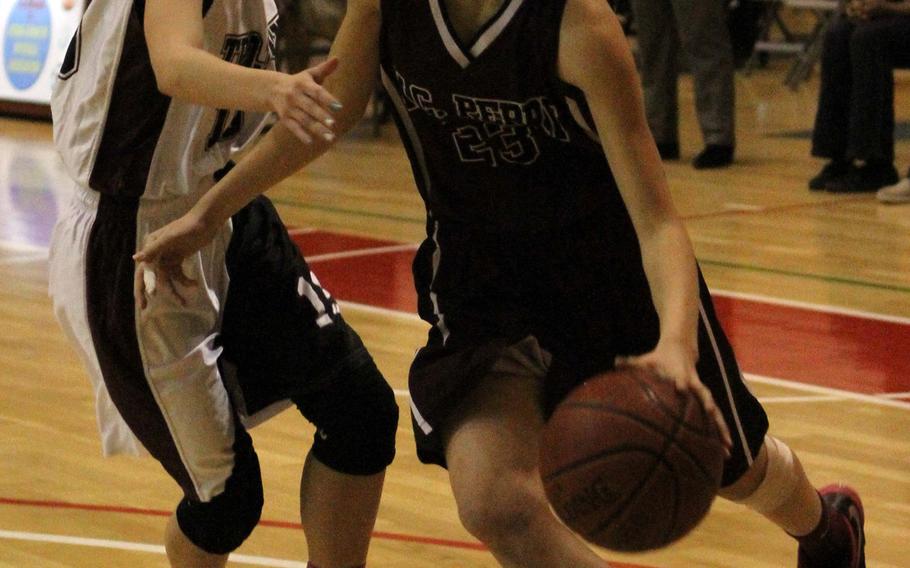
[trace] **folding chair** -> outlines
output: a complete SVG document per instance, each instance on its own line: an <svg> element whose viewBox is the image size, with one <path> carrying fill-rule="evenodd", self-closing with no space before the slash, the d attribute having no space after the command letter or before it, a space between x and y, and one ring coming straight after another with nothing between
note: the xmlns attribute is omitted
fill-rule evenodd
<svg viewBox="0 0 910 568"><path fill-rule="evenodd" d="M755 44L748 69L754 68L762 57L771 54L794 55L795 59L788 71L784 82L791 90L797 90L800 84L808 79L821 54L825 33L840 10L841 4L838 0L767 0L768 6L761 19L759 40ZM783 14L789 11L801 11L812 15L813 22L808 32L801 33L794 31ZM776 32L780 37L773 37Z"/></svg>

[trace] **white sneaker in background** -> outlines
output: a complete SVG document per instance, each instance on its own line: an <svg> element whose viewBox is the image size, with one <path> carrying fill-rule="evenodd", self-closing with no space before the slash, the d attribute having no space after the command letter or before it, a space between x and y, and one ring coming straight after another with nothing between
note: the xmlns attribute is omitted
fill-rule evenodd
<svg viewBox="0 0 910 568"><path fill-rule="evenodd" d="M890 204L910 203L910 178L905 177L895 184L881 188L876 195L879 202Z"/></svg>

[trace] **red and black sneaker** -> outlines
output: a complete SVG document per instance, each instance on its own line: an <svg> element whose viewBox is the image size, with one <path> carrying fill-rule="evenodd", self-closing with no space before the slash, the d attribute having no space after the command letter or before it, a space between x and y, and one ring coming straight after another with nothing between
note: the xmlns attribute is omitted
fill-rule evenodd
<svg viewBox="0 0 910 568"><path fill-rule="evenodd" d="M864 509L859 495L849 486L836 484L822 488L819 493L823 502L830 512L830 523L838 523L838 527L830 526L822 538L823 541L836 537L840 541L827 544L836 547L836 551L828 550L827 554L837 556L827 558L821 563L809 553L807 545L801 544L799 548L798 568L865 568Z"/></svg>

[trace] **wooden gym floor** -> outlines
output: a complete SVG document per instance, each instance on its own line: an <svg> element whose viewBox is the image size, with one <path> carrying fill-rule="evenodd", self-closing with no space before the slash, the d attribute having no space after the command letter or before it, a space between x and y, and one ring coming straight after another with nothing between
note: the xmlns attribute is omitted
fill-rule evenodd
<svg viewBox="0 0 910 568"><path fill-rule="evenodd" d="M819 486L839 479L853 484L865 498L870 568L905 568L910 531L910 244L910 206L879 206L871 194L840 196L807 191L805 182L822 164L807 155L818 83L812 80L795 93L782 86L782 64L738 77L738 145L736 166L723 171L697 172L687 162L702 144L693 118L691 84L683 80L682 95L684 161L665 165L677 205L685 217L707 279L751 385L768 408L774 433L792 445ZM47 243L56 212L66 198L67 183L53 151L49 124L0 118L0 372L0 567L165 566L160 540L166 516L179 498L175 487L151 459L101 458L90 389L82 368L54 321L46 294ZM492 557L460 527L443 470L420 465L415 458L408 415L406 372L413 352L423 341L426 328L415 316L409 262L423 231L423 213L403 151L391 124L375 139L366 124L329 154L270 193L323 283L340 299L348 321L361 333L397 392L403 413L398 435L398 458L390 469L369 561L373 567L494 567ZM234 557L232 565L303 567L307 556L296 513L299 469L313 431L295 412L287 412L253 432L263 467L267 500L261 525ZM640 567L707 567L776 568L795 565L795 544L774 527L738 506L718 501L707 520L691 536L669 549L638 556L603 554L612 561ZM898 120L910 121L910 75L898 75ZM898 141L898 168L910 166L910 142Z"/></svg>

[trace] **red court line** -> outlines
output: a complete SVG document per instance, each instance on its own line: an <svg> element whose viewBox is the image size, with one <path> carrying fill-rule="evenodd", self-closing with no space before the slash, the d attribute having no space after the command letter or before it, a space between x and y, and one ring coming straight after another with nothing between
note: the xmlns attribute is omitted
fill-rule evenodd
<svg viewBox="0 0 910 568"><path fill-rule="evenodd" d="M152 509L110 505L66 502L60 501L19 499L0 497L0 505L23 506L52 509L63 509L148 516L165 517L171 516L172 512ZM482 543L437 538L380 531L374 531L373 536L380 539L423 544L453 548L486 551L486 547ZM261 519L259 525L267 527L302 530L302 524L294 522Z"/></svg>
<svg viewBox="0 0 910 568"><path fill-rule="evenodd" d="M714 301L718 314L743 370L748 373L789 379L826 387L868 394L905 393L910 387L910 356L910 326L898 323L726 297L715 296Z"/></svg>
<svg viewBox="0 0 910 568"><path fill-rule="evenodd" d="M910 358L902 355L910 352L910 326L853 315L824 312L796 306L786 306L753 300L716 296L714 300L718 315L735 350L743 372L866 394L884 394L910 391ZM417 303L410 272L414 251L396 251L314 262L314 269L321 281L335 297L353 302L415 314ZM293 237L303 246L325 252L343 252L354 247L358 250L387 246L388 242L360 238L353 240L346 236L325 232L315 232Z"/></svg>
<svg viewBox="0 0 910 568"><path fill-rule="evenodd" d="M169 517L173 512L152 509L107 505L65 502L59 501L19 499L0 497L0 505L23 506L53 509L64 509L163 517ZM478 551L487 551L486 547L478 542L462 541L380 531L373 531L372 536L378 539L421 544ZM285 529L302 530L302 524L295 522L262 519L259 523L260 526ZM616 568L650 568L642 565L624 564L610 561L610 565Z"/></svg>
<svg viewBox="0 0 910 568"><path fill-rule="evenodd" d="M300 233L294 233L293 228L289 228L292 238L307 257L339 252L343 252L403 244L399 242L333 233L319 230Z"/></svg>

